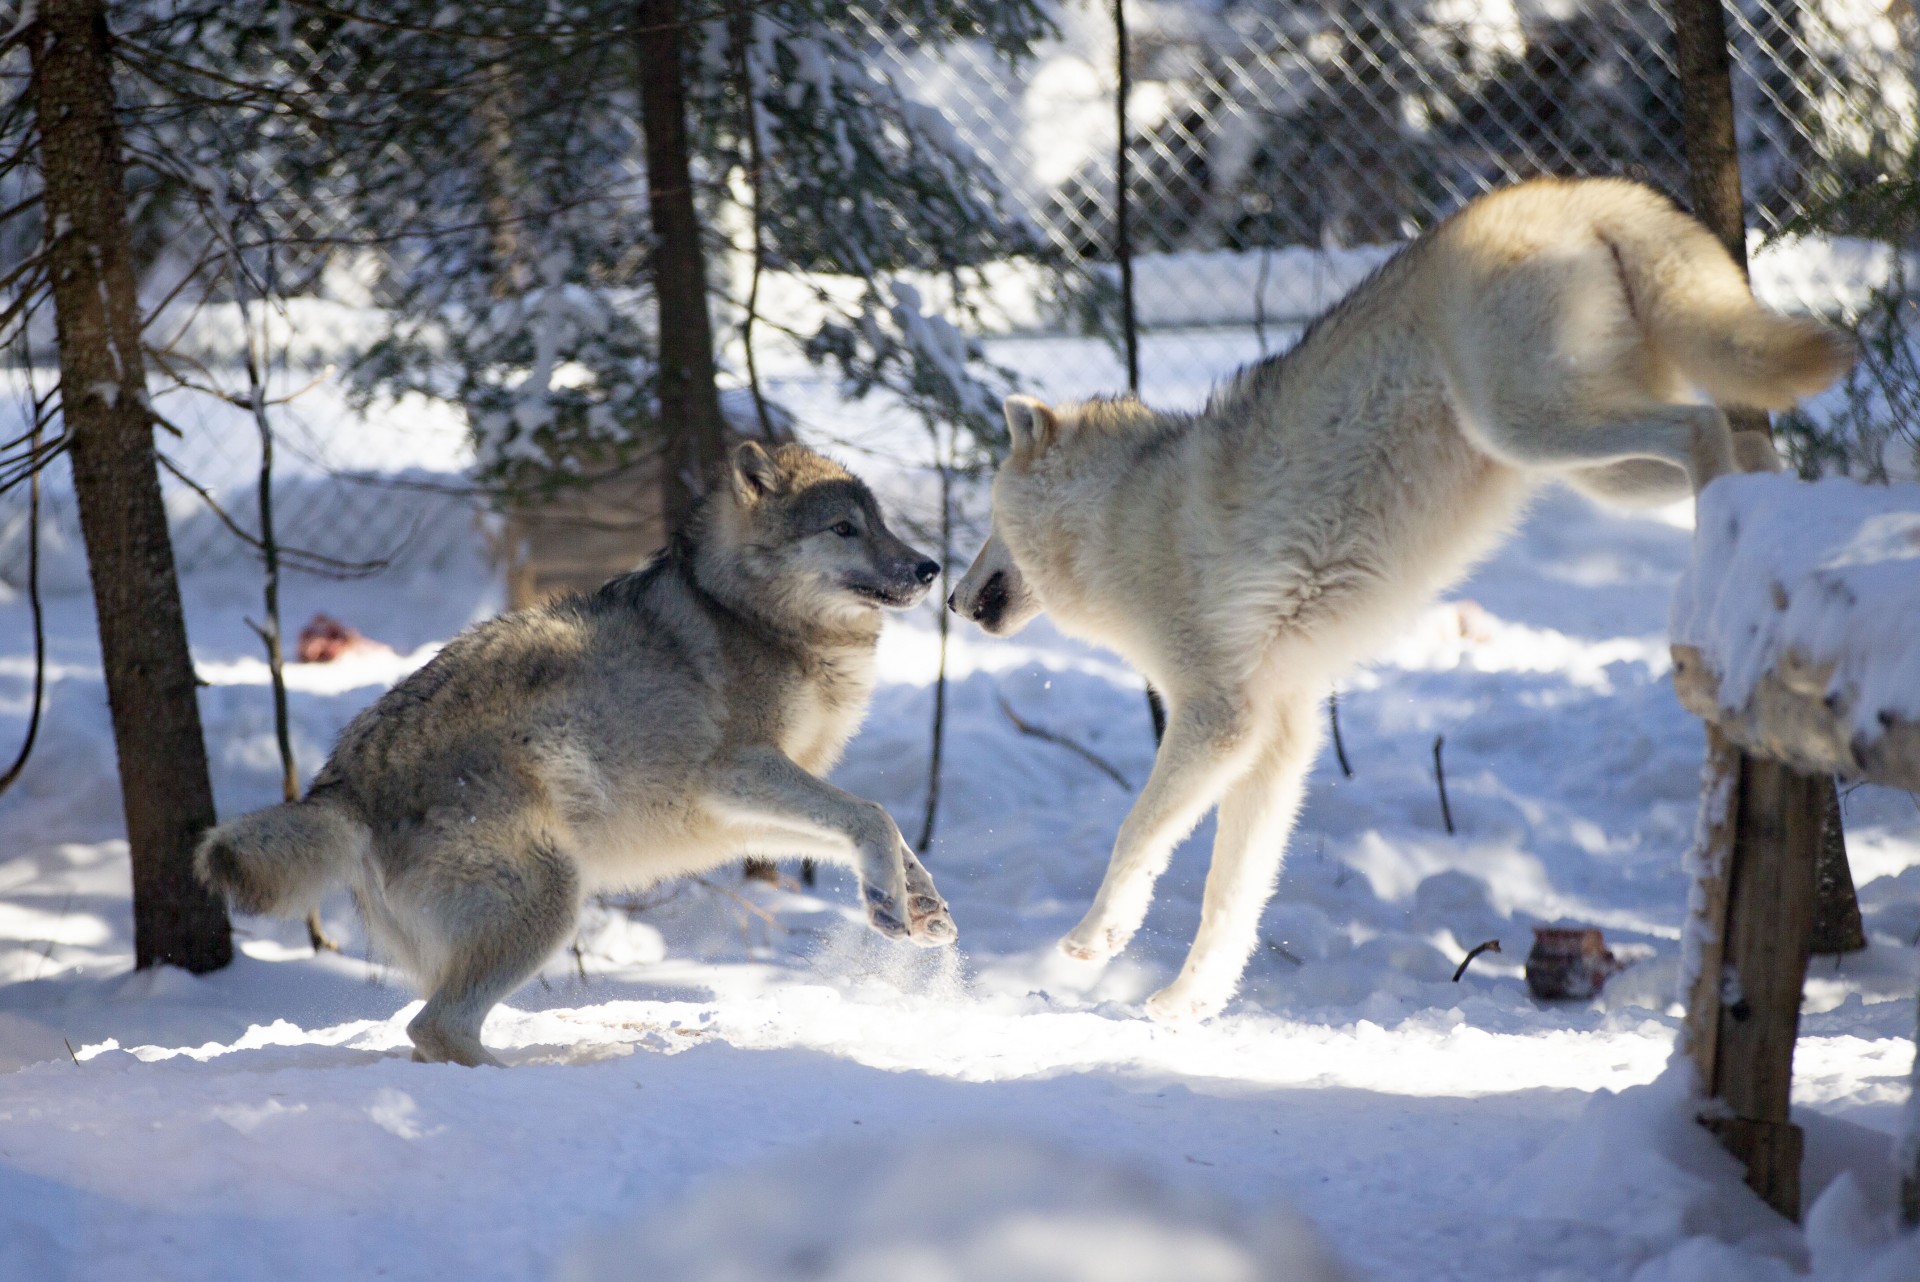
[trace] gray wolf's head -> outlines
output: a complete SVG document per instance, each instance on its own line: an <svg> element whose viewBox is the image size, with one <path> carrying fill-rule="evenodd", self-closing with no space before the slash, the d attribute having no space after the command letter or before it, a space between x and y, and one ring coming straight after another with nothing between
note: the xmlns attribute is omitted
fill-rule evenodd
<svg viewBox="0 0 1920 1282"><path fill-rule="evenodd" d="M948 600L948 607L992 635L1010 635L1021 629L1045 608L1016 559L1003 529L1008 508L1019 500L1018 492L1062 433L1060 417L1050 406L1030 396L1009 396L1002 405L1011 438L1011 453L997 473L994 484L993 528L989 538Z"/></svg>
<svg viewBox="0 0 1920 1282"><path fill-rule="evenodd" d="M729 479L707 531L714 546L702 552L726 557L726 575L773 613L843 626L869 620L883 608L907 608L920 602L939 573L939 564L900 540L887 527L874 496L863 482L830 459L796 444L783 445L770 452L750 440L734 450Z"/></svg>

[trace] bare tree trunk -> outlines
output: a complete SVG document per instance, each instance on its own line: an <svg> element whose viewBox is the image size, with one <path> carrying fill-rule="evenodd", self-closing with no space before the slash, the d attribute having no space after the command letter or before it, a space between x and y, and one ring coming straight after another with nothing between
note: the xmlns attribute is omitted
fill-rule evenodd
<svg viewBox="0 0 1920 1282"><path fill-rule="evenodd" d="M214 807L169 533L160 491L141 351L135 281L129 257L122 156L114 114L109 32L102 0L47 0L28 39L43 172L65 425L95 602L131 852L137 966L168 962L199 973L227 965L233 953L225 908L193 878L190 858L197 838L214 821Z"/></svg>
<svg viewBox="0 0 1920 1282"><path fill-rule="evenodd" d="M1743 202L1733 108L1730 65L1722 0L1673 0L1678 75L1682 86L1682 117L1690 196L1696 216L1720 238L1744 272L1747 263Z"/></svg>
<svg viewBox="0 0 1920 1282"><path fill-rule="evenodd" d="M653 239L653 280L659 315L658 396L663 453L663 505L669 529L680 526L725 458L725 430L717 393L705 263L693 190L685 109L683 37L686 21L681 0L643 0L636 6L638 67Z"/></svg>

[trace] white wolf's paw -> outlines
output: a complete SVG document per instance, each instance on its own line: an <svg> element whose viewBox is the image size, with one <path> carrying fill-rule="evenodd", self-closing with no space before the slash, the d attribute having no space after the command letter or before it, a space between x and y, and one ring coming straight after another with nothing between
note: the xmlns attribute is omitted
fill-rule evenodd
<svg viewBox="0 0 1920 1282"><path fill-rule="evenodd" d="M1122 951L1130 940L1132 931L1116 926L1094 924L1084 921L1061 940L1059 947L1063 953L1078 960L1103 963Z"/></svg>
<svg viewBox="0 0 1920 1282"><path fill-rule="evenodd" d="M411 1059L417 1063L450 1063L473 1067L506 1067L501 1061L487 1050L476 1037L432 1026L416 1027L410 1026L408 1032L414 1044Z"/></svg>
<svg viewBox="0 0 1920 1282"><path fill-rule="evenodd" d="M913 942L923 947L941 947L957 942L957 930L946 903L935 895L913 894L909 896L909 933Z"/></svg>
<svg viewBox="0 0 1920 1282"><path fill-rule="evenodd" d="M1224 998L1202 992L1177 980L1150 997L1145 1004L1146 1013L1154 1022L1176 1026L1196 1024L1218 1013L1225 1003Z"/></svg>

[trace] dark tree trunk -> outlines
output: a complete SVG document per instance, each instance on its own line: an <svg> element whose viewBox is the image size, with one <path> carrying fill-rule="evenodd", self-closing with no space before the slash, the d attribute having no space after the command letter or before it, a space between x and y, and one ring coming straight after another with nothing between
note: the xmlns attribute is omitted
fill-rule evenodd
<svg viewBox="0 0 1920 1282"><path fill-rule="evenodd" d="M102 0L45 0L37 27L29 35L57 327L63 416L94 595L131 852L137 966L171 963L199 973L231 961L230 931L224 907L192 876L191 855L196 839L215 819L196 693L147 406L134 277L129 259L122 158L113 108L109 35Z"/></svg>
<svg viewBox="0 0 1920 1282"><path fill-rule="evenodd" d="M1744 270L1747 262L1743 205L1729 57L1722 0L1673 0L1677 63L1682 90L1682 118L1690 197L1695 215L1715 233Z"/></svg>
<svg viewBox="0 0 1920 1282"><path fill-rule="evenodd" d="M684 16L682 0L643 0L636 6L638 70L653 239L653 279L659 315L658 389L662 458L663 507L669 529L678 528L725 459L725 432L717 392L704 256L693 190L685 109Z"/></svg>
<svg viewBox="0 0 1920 1282"><path fill-rule="evenodd" d="M704 490L725 462L726 432L717 394L704 255L693 188L685 104L684 15L682 0L642 0L636 7L636 45L653 244L652 273L658 311L658 393L663 515L669 532L682 526ZM744 867L747 877L776 883L778 874L771 860L749 859Z"/></svg>

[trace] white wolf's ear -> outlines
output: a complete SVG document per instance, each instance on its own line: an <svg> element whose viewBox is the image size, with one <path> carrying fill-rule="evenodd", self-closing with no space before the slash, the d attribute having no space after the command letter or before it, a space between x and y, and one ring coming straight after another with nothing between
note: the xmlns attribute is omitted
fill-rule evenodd
<svg viewBox="0 0 1920 1282"><path fill-rule="evenodd" d="M1057 436L1058 419L1054 411L1042 401L1026 395L1010 395L1003 401L1003 410L1009 430L1013 455L1020 459L1030 459L1044 452Z"/></svg>
<svg viewBox="0 0 1920 1282"><path fill-rule="evenodd" d="M784 486L786 479L777 461L755 441L747 440L735 448L733 455L732 479L739 499L750 504L767 495L779 492Z"/></svg>

